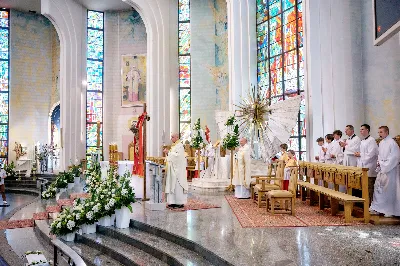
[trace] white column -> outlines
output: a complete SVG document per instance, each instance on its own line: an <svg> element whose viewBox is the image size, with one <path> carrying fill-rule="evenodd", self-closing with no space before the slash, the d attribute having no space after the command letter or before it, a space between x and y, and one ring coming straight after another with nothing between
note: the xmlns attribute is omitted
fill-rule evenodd
<svg viewBox="0 0 400 266"><path fill-rule="evenodd" d="M86 9L72 0L43 0L41 3L42 14L52 21L60 38L60 99L61 117L60 121L63 132L62 141L63 139L61 154L61 169L66 169L70 163L70 160L81 159L85 157L85 142L82 141L82 136L86 130L82 126L82 121L85 117L82 108L82 96L85 64L84 66L84 59L86 54L85 43L86 38L84 38L86 21Z"/></svg>

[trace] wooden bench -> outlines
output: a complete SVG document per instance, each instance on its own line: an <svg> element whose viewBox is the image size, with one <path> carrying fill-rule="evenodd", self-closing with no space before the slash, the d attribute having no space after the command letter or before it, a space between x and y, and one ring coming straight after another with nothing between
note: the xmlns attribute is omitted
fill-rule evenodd
<svg viewBox="0 0 400 266"><path fill-rule="evenodd" d="M353 220L362 220L366 223L369 223L370 216L369 211L368 177L368 168L363 168L335 165L318 163L314 163L299 161L299 180L297 184L301 187L300 195L302 200L305 201L307 196L308 191L311 205L318 201L320 209L324 209L326 202L327 204L325 195L331 198L330 203L332 215L337 215L339 208L339 201L344 201L345 221L347 224ZM363 203L363 218L356 218L352 216L353 205L355 202L359 202ZM352 189L357 189L362 190L362 198L352 196ZM345 186L347 190L347 194L338 191L340 185ZM327 188L329 183L334 184L334 189ZM318 185L318 181L323 180L323 186ZM314 183L311 183L311 179L313 179ZM303 180L305 176L305 181Z"/></svg>

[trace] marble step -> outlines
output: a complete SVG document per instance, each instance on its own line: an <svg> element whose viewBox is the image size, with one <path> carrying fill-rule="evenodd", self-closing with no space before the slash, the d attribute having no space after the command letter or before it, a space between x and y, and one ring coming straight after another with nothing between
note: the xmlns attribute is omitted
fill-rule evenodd
<svg viewBox="0 0 400 266"><path fill-rule="evenodd" d="M169 265L145 252L133 246L114 238L101 234L93 233L95 234L90 234L76 235L76 239L75 242L83 244L99 251L103 254L117 261L121 264L131 266L136 265L145 266L156 265L160 266Z"/></svg>
<svg viewBox="0 0 400 266"><path fill-rule="evenodd" d="M146 223L133 219L131 219L130 223L130 227L156 236L164 239L175 244L192 251L204 258L209 262L209 265L227 266L231 266L232 264L222 258L212 251L193 241L184 237L175 234L168 231L155 226L150 225Z"/></svg>
<svg viewBox="0 0 400 266"><path fill-rule="evenodd" d="M65 242L68 246L78 254L85 262L88 266L102 266L107 265L111 266L112 265L119 266L124 265L109 256L98 250L86 245L82 243L70 242Z"/></svg>
<svg viewBox="0 0 400 266"><path fill-rule="evenodd" d="M170 265L182 265L201 266L210 265L210 262L198 254L190 250L155 235L133 228L121 229L117 229L113 227L108 227L98 226L98 233L112 237L138 248L151 255Z"/></svg>

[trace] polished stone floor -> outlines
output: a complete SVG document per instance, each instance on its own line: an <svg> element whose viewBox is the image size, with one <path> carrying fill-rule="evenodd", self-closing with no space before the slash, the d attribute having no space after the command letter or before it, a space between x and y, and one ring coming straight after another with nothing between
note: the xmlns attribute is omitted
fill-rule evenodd
<svg viewBox="0 0 400 266"><path fill-rule="evenodd" d="M221 209L207 209L183 212L163 211L147 211L139 202L135 204L134 212L132 218L163 229L189 239L202 245L228 261L235 265L362 265L400 265L400 226L381 226L365 225L361 226L319 227L253 228L242 228L222 193L218 195L201 195L192 193L190 196L206 202L220 205Z"/></svg>
<svg viewBox="0 0 400 266"><path fill-rule="evenodd" d="M375 226L371 225L353 226L309 227L291 227L281 228L277 227L263 228L242 228L222 193L210 195L203 195L196 192L191 192L189 197L220 206L222 208L177 212L168 210L162 211L147 211L140 202L135 203L131 218L155 226L191 240L200 244L234 265L364 265L400 265L400 226ZM45 250L31 228L6 230L6 236L9 244L17 255L22 256L26 250L38 249ZM32 213L44 211L45 207L40 200L16 212L11 219L21 219L32 218ZM56 204L55 200L46 203L52 205ZM17 201L10 204L18 205ZM26 195L13 195L17 197ZM46 256L52 256L46 252Z"/></svg>
<svg viewBox="0 0 400 266"><path fill-rule="evenodd" d="M7 207L0 207L0 220L3 220L9 212L10 212L16 208L17 208L31 201L36 198L36 196L24 194L20 194L6 193L7 202L11 205ZM0 202L2 203L1 197L0 199L1 200Z"/></svg>

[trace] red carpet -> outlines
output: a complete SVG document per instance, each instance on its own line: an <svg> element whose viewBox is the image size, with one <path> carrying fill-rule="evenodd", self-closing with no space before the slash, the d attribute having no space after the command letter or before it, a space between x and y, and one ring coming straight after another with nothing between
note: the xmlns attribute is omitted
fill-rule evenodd
<svg viewBox="0 0 400 266"><path fill-rule="evenodd" d="M11 229L20 228L33 227L34 225L34 220L32 219L25 219L23 220L18 220L4 221L0 221L0 230Z"/></svg>
<svg viewBox="0 0 400 266"><path fill-rule="evenodd" d="M188 199L188 201L186 205L185 204L183 208L174 209L172 208L167 208L170 209L172 211L181 211L196 210L205 209L216 208L220 208L220 206L215 205L200 201L201 200L192 199Z"/></svg>
<svg viewBox="0 0 400 266"><path fill-rule="evenodd" d="M73 193L70 195L70 199L73 200L79 198L89 198L90 196L90 194L88 193Z"/></svg>
<svg viewBox="0 0 400 266"><path fill-rule="evenodd" d="M48 212L42 212L38 213L33 213L33 220L47 220L48 218Z"/></svg>
<svg viewBox="0 0 400 266"><path fill-rule="evenodd" d="M59 199L61 200L57 200L57 204L62 207L63 206L72 206L74 201L73 199Z"/></svg>
<svg viewBox="0 0 400 266"><path fill-rule="evenodd" d="M265 207L261 208L258 208L257 204L250 199L238 199L233 196L225 196L225 197L237 218L243 228L270 227L296 227L319 226L332 226L355 225L363 225L358 221L347 224L344 223L344 216L340 214L336 216L332 216L329 209L319 210L319 206L310 206L298 199L296 202L296 215L294 216L287 214L277 214L273 215L269 212L267 212Z"/></svg>

